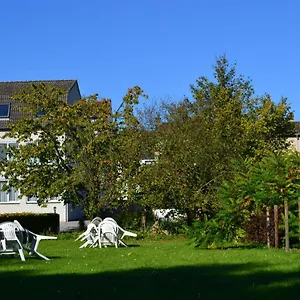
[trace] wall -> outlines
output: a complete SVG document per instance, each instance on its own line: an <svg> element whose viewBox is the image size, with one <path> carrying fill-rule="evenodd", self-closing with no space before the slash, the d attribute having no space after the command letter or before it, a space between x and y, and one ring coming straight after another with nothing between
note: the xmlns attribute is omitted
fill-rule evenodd
<svg viewBox="0 0 300 300"><path fill-rule="evenodd" d="M60 221L62 222L67 221L68 213L68 207L64 205L61 201L52 201L48 203L47 207L40 207L37 203L33 202L28 202L28 197L24 197L18 200L20 201L8 202L0 202L0 213L10 213L21 212L44 213L54 213L54 207L56 208L56 212L60 215ZM3 139L4 132L0 132L0 143L7 142L15 143L17 139L7 138ZM0 181L6 181L5 177L0 174Z"/></svg>

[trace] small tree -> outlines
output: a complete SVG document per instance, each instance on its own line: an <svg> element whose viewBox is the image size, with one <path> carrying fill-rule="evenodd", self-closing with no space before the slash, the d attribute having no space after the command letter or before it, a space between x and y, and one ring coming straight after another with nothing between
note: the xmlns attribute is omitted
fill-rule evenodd
<svg viewBox="0 0 300 300"><path fill-rule="evenodd" d="M272 206L279 206L284 207L285 233L285 241L286 251L289 251L289 204L296 203L300 193L299 189L300 185L300 155L297 151L291 150L281 150L283 151L270 152L263 157L261 161L257 161L251 164L247 163L247 171L243 174L239 171L235 172L232 180L223 183L220 195L223 204L219 214L229 217L231 226L236 230L245 227L250 215L254 210L258 211L262 211ZM274 231L278 234L278 230Z"/></svg>

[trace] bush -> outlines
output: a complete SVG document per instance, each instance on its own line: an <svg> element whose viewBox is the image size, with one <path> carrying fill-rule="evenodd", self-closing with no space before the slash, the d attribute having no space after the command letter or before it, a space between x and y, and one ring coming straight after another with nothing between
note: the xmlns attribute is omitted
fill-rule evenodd
<svg viewBox="0 0 300 300"><path fill-rule="evenodd" d="M121 227L127 230L132 230L141 231L145 230L142 227L142 216L144 212L142 208L140 206L132 205L132 206L125 208L121 208L114 211L108 210L102 211L101 215L99 216L103 219L106 217L110 217L114 218ZM154 218L152 210L148 209L150 210L146 210L145 216L146 218L146 224L147 228L150 228L154 222Z"/></svg>
<svg viewBox="0 0 300 300"><path fill-rule="evenodd" d="M190 239L192 245L196 247L203 248L222 248L230 246L236 246L240 244L244 239L244 229L237 229L217 219L208 219L205 214L203 221L197 221L193 222L191 226L184 226L187 237Z"/></svg>
<svg viewBox="0 0 300 300"><path fill-rule="evenodd" d="M168 234L175 235L181 234L185 232L184 225L184 223L180 221L173 221L163 220L159 220L159 222L158 222L161 229L168 232Z"/></svg>

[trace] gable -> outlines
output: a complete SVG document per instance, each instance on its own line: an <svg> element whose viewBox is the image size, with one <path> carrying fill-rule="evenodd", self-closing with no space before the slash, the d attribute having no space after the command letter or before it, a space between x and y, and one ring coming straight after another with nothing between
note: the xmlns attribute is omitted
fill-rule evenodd
<svg viewBox="0 0 300 300"><path fill-rule="evenodd" d="M81 97L77 81L75 80L42 80L40 81L18 81L4 82L0 82L0 131L8 131L8 122L15 122L23 117L23 113L18 109L22 104L18 102L11 98L13 94L18 92L22 89L26 89L32 84L37 84L42 83L56 87L64 89L67 93L66 98L67 103L73 103L81 98ZM8 106L9 110L8 113L5 115ZM3 113L1 116L1 109L2 108Z"/></svg>

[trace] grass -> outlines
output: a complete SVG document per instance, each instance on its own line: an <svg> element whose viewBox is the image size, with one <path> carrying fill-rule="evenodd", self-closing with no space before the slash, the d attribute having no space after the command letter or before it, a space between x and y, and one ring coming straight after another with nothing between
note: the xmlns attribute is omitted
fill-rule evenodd
<svg viewBox="0 0 300 300"><path fill-rule="evenodd" d="M287 254L281 249L239 249L217 250L198 250L190 247L184 239L164 240L152 240L134 241L133 245L127 248L93 248L79 249L80 242L59 239L55 241L42 241L40 247L40 252L50 257L51 261L40 260L26 255L26 261L22 262L17 256L0 256L0 285L2 298L17 299L23 298L38 299L102 299L222 299L270 299L299 298L300 290L300 251L293 251Z"/></svg>

